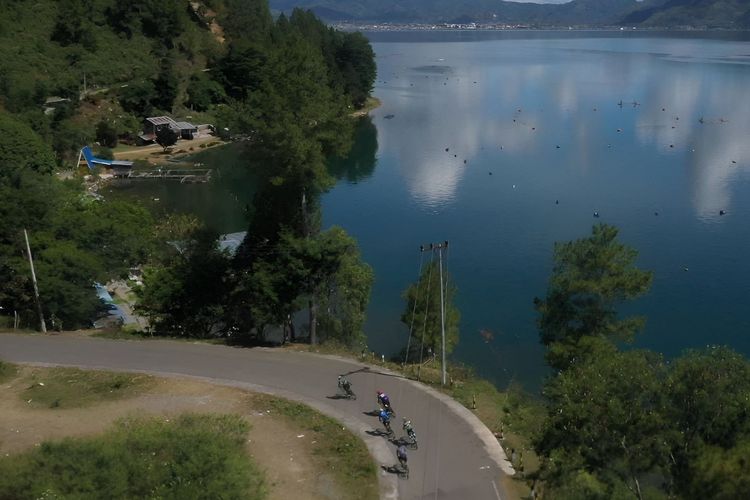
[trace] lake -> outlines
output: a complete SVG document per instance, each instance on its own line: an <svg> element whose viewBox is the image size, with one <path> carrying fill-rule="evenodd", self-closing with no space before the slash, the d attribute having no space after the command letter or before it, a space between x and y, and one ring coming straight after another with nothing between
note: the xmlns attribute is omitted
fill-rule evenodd
<svg viewBox="0 0 750 500"><path fill-rule="evenodd" d="M379 72L374 93L383 103L360 128L357 146L350 159L334 166L341 180L323 199L324 225L340 225L358 239L365 259L375 268L376 279L366 328L371 349L390 354L404 346L408 331L398 320L405 306L399 294L417 277L421 244L450 240L449 273L458 290L456 301L462 315L460 342L453 356L502 386L514 380L536 389L546 371L535 325L534 296L544 296L552 265L553 243L586 236L596 221L618 225L622 241L640 250L638 265L656 273L650 293L622 310L647 316L647 325L634 344L671 355L710 344L727 344L750 355L750 121L750 44L747 34L595 32L389 32L368 34L376 52ZM244 230L244 209L252 198L251 182L239 182L230 165L242 163L235 151L225 160L222 153L210 153L222 167L221 179L209 186L135 185L129 189L161 206L195 210L223 232ZM485 328L494 334L488 343L479 332Z"/></svg>

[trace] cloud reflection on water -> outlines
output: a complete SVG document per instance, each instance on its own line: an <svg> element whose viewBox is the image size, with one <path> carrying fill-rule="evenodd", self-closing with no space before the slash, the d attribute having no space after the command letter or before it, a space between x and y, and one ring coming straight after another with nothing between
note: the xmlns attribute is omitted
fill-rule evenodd
<svg viewBox="0 0 750 500"><path fill-rule="evenodd" d="M611 41L600 50L587 52L550 41L538 44L523 42L524 50L538 53L524 61L514 56L513 42L497 42L490 63L473 52L477 45L469 43L446 44L444 60L409 61L400 67L393 65L392 82L379 90L391 109L398 109L397 126L380 126L381 150L397 155L407 188L417 204L433 210L454 203L461 182L483 148L526 154L533 160L540 148L562 143L572 145L576 154L565 158L583 172L598 167L596 150L610 145L605 131L623 130L621 137L632 137L635 143L619 143L618 154L625 159L637 149L639 155L650 155L652 162L677 154L692 192L694 215L706 221L731 208L733 177L750 167L750 151L746 139L750 124L750 102L744 82L720 73L735 70L732 64L715 65L691 62L688 57L692 45L679 40L667 40L656 53L645 53L638 43L614 49ZM611 112L619 100L625 101L619 116ZM730 62L735 47L725 55ZM491 162L502 161L498 152ZM682 62L673 61L676 54Z"/></svg>

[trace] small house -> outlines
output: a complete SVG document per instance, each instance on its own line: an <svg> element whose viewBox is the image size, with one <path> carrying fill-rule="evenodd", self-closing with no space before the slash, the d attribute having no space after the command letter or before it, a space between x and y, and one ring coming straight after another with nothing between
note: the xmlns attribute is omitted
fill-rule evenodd
<svg viewBox="0 0 750 500"><path fill-rule="evenodd" d="M145 143L153 142L156 138L157 132L163 128L168 127L177 133L181 139L191 140L198 131L196 126L188 122L178 122L167 116L159 116L155 117L149 117L144 120L143 127L143 133L138 137Z"/></svg>
<svg viewBox="0 0 750 500"><path fill-rule="evenodd" d="M188 140L193 140L194 136L198 131L198 127L188 122L176 122L177 131L180 138Z"/></svg>

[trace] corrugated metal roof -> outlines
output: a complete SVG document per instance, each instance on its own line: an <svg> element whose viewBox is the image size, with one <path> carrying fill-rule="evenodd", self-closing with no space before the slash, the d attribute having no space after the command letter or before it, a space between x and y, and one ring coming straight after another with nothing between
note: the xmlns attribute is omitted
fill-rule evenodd
<svg viewBox="0 0 750 500"><path fill-rule="evenodd" d="M197 129L197 127L192 124L188 122L176 122L175 124L178 129L182 130L191 129Z"/></svg>
<svg viewBox="0 0 750 500"><path fill-rule="evenodd" d="M165 125L176 126L176 122L171 118L167 116L158 116L156 117L149 117L145 120L157 126L161 125Z"/></svg>

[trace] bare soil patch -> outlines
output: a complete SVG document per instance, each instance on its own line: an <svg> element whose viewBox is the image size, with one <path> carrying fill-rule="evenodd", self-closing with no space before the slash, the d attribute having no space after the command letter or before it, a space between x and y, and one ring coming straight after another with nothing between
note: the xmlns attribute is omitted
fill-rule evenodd
<svg viewBox="0 0 750 500"><path fill-rule="evenodd" d="M242 390L213 385L191 380L157 379L140 393L124 399L103 402L83 408L35 408L21 397L28 388L31 373L39 374L39 368L19 367L18 376L0 383L0 454L7 456L39 445L43 442L68 437L88 436L101 433L121 418L150 416L171 419L184 412L203 413L227 413L243 415L251 425L247 445L248 451L265 472L271 499L327 499L342 498L341 490L331 475L325 469L324 461L313 453L315 446L314 437L274 410L252 394Z"/></svg>

